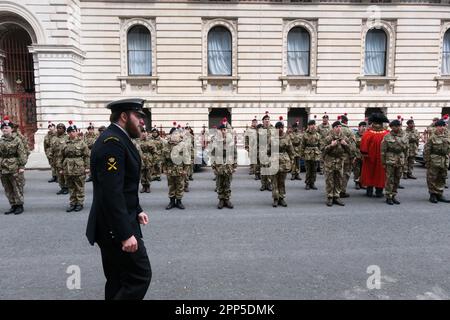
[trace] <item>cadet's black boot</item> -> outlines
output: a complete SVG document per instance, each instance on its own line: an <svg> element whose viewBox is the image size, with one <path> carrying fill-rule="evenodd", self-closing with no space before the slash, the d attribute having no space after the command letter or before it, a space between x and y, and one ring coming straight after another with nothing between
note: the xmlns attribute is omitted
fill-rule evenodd
<svg viewBox="0 0 450 320"><path fill-rule="evenodd" d="M77 212L81 211L83 209L83 205L77 204L75 207L74 211Z"/></svg>
<svg viewBox="0 0 450 320"><path fill-rule="evenodd" d="M310 190L310 188L311 188L309 184L306 184L305 189L306 190Z"/></svg>
<svg viewBox="0 0 450 320"><path fill-rule="evenodd" d="M300 174L297 174L296 176L296 180L302 180L302 177L301 179Z"/></svg>
<svg viewBox="0 0 450 320"><path fill-rule="evenodd" d="M438 201L436 195L437 194L430 194L429 202L430 201L432 203L438 203Z"/></svg>
<svg viewBox="0 0 450 320"><path fill-rule="evenodd" d="M373 195L373 187L369 187L369 185L366 189L366 194L368 197L372 197Z"/></svg>
<svg viewBox="0 0 450 320"><path fill-rule="evenodd" d="M194 181L193 176L189 176L188 180L189 178L189 181L193 181L193 179Z"/></svg>
<svg viewBox="0 0 450 320"><path fill-rule="evenodd" d="M260 191L262 191L266 190L266 186L261 186L260 189Z"/></svg>
<svg viewBox="0 0 450 320"><path fill-rule="evenodd" d="M75 210L76 209L76 205L74 204L70 204L70 205L66 210L66 212L71 212Z"/></svg>
<svg viewBox="0 0 450 320"><path fill-rule="evenodd" d="M386 203L389 205L393 205L394 203L392 198L386 198Z"/></svg>
<svg viewBox="0 0 450 320"><path fill-rule="evenodd" d="M284 199L279 199L278 204L282 206L283 207L287 207L287 204Z"/></svg>
<svg viewBox="0 0 450 320"><path fill-rule="evenodd" d="M18 215L24 212L24 210L23 205L17 205L14 212L15 215Z"/></svg>
<svg viewBox="0 0 450 320"><path fill-rule="evenodd" d="M404 186L403 186L399 184L398 187L398 189L405 189Z"/></svg>
<svg viewBox="0 0 450 320"><path fill-rule="evenodd" d="M146 193L151 193L150 186L149 184L146 189Z"/></svg>
<svg viewBox="0 0 450 320"><path fill-rule="evenodd" d="M55 176L53 176L52 179L48 180L48 183L52 183L57 181L57 177Z"/></svg>
<svg viewBox="0 0 450 320"><path fill-rule="evenodd" d="M272 205L273 207L277 207L278 205L278 199L273 199L273 204Z"/></svg>
<svg viewBox="0 0 450 320"><path fill-rule="evenodd" d="M341 201L339 197L334 197L333 199L333 203L338 205L341 206L345 206L345 204Z"/></svg>
<svg viewBox="0 0 450 320"><path fill-rule="evenodd" d="M15 205L14 205L7 211L3 213L6 215L7 215L11 214L15 212L17 206Z"/></svg>
<svg viewBox="0 0 450 320"><path fill-rule="evenodd" d="M266 188L266 190L271 191L272 191L272 186L270 185L269 184Z"/></svg>
<svg viewBox="0 0 450 320"><path fill-rule="evenodd" d="M404 173L403 175L403 179L408 179L409 178L408 174Z"/></svg>
<svg viewBox="0 0 450 320"><path fill-rule="evenodd" d="M60 195L64 194L64 188L62 188L55 194Z"/></svg>
<svg viewBox="0 0 450 320"><path fill-rule="evenodd" d="M225 200L225 206L229 208L229 209L233 209L234 207L234 206L231 202L230 200Z"/></svg>
<svg viewBox="0 0 450 320"><path fill-rule="evenodd" d="M90 175L86 180L85 182L92 182L92 178Z"/></svg>
<svg viewBox="0 0 450 320"><path fill-rule="evenodd" d="M396 197L393 197L392 199L394 204L395 204L399 205L400 203L401 202L397 200Z"/></svg>
<svg viewBox="0 0 450 320"><path fill-rule="evenodd" d="M69 191L67 187L63 188L62 191L63 193L61 194L65 194L64 195L69 193Z"/></svg>
<svg viewBox="0 0 450 320"><path fill-rule="evenodd" d="M222 209L224 206L224 200L220 199L217 207L218 209Z"/></svg>
<svg viewBox="0 0 450 320"><path fill-rule="evenodd" d="M450 203L450 200L446 199L443 195L438 195L440 194L436 195L436 197L438 202Z"/></svg>
<svg viewBox="0 0 450 320"><path fill-rule="evenodd" d="M383 197L383 188L376 188L376 192L375 193L377 198L379 198Z"/></svg>
<svg viewBox="0 0 450 320"><path fill-rule="evenodd" d="M360 190L361 188L360 183L356 181L355 184L355 188L356 190Z"/></svg>
<svg viewBox="0 0 450 320"><path fill-rule="evenodd" d="M411 174L409 174L406 176L410 179L418 179L416 177Z"/></svg>
<svg viewBox="0 0 450 320"><path fill-rule="evenodd" d="M333 205L333 198L330 197L328 198L327 199L326 205L330 207Z"/></svg>
<svg viewBox="0 0 450 320"><path fill-rule="evenodd" d="M260 174L256 174L255 176L255 180L261 180L261 178Z"/></svg>
<svg viewBox="0 0 450 320"><path fill-rule="evenodd" d="M175 198L170 198L170 202L168 206L167 205L166 210L169 210L175 207Z"/></svg>
<svg viewBox="0 0 450 320"><path fill-rule="evenodd" d="M318 188L314 185L316 184L311 184L310 187L312 190L317 190Z"/></svg>
<svg viewBox="0 0 450 320"><path fill-rule="evenodd" d="M341 192L340 194L340 198L347 198L351 196L349 194L345 192Z"/></svg>
<svg viewBox="0 0 450 320"><path fill-rule="evenodd" d="M140 193L145 193L146 192L146 188L143 184L141 191L140 189Z"/></svg>
<svg viewBox="0 0 450 320"><path fill-rule="evenodd" d="M187 186L184 187L184 192L189 192L189 187Z"/></svg>
<svg viewBox="0 0 450 320"><path fill-rule="evenodd" d="M176 207L178 207L180 209L185 209L184 205L182 203L181 199L177 199L176 202Z"/></svg>

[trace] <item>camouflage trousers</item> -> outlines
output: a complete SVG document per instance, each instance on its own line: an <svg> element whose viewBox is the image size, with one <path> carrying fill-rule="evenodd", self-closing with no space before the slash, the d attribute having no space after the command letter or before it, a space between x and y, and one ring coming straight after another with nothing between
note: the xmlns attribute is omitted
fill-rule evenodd
<svg viewBox="0 0 450 320"><path fill-rule="evenodd" d="M442 195L444 190L445 185L448 173L447 168L435 167L428 167L427 170L427 182L429 193L432 194Z"/></svg>
<svg viewBox="0 0 450 320"><path fill-rule="evenodd" d="M343 161L340 161L336 159L331 163L324 162L325 185L326 193L327 198L332 198L334 197L339 198L340 196L342 186L344 179L344 168L343 170L344 165Z"/></svg>
<svg viewBox="0 0 450 320"><path fill-rule="evenodd" d="M407 175L412 175L413 171L413 168L415 160L415 156L407 156L406 159L404 169L404 174Z"/></svg>
<svg viewBox="0 0 450 320"><path fill-rule="evenodd" d="M285 183L285 182L287 174L288 173L279 171L277 174L271 176L272 192L272 198L280 200L280 199L284 199L286 194Z"/></svg>
<svg viewBox="0 0 450 320"><path fill-rule="evenodd" d="M348 182L350 178L352 171L352 160L349 156L345 157L343 167L343 179L341 187L341 191L342 193L346 193Z"/></svg>
<svg viewBox="0 0 450 320"><path fill-rule="evenodd" d="M183 176L167 176L168 185L169 189L169 198L175 198L181 200L184 194L184 189L185 177Z"/></svg>
<svg viewBox="0 0 450 320"><path fill-rule="evenodd" d="M143 166L141 169L141 182L142 186L150 186L151 184L153 169L153 167L151 166Z"/></svg>
<svg viewBox="0 0 450 320"><path fill-rule="evenodd" d="M306 172L305 183L307 185L314 185L316 181L317 171L317 162L314 160L304 160Z"/></svg>
<svg viewBox="0 0 450 320"><path fill-rule="evenodd" d="M254 172L255 176L260 176L261 170L261 165L259 161L259 159L258 159L256 164L254 164Z"/></svg>
<svg viewBox="0 0 450 320"><path fill-rule="evenodd" d="M250 164L249 167L249 173L250 175L254 175L256 171L256 164Z"/></svg>
<svg viewBox="0 0 450 320"><path fill-rule="evenodd" d="M264 168L264 171L269 171L267 170L268 166L260 165L260 170L261 182L261 186L267 188L270 184L271 186L271 175L266 175L262 174Z"/></svg>
<svg viewBox="0 0 450 320"><path fill-rule="evenodd" d="M24 194L25 180L25 174L23 171L22 173L18 173L18 175L19 187L22 194Z"/></svg>
<svg viewBox="0 0 450 320"><path fill-rule="evenodd" d="M396 196L398 187L399 186L403 171L403 166L400 166L386 165L385 170L386 179L385 184L385 194L386 198L392 198Z"/></svg>
<svg viewBox="0 0 450 320"><path fill-rule="evenodd" d="M53 164L53 159L52 157L48 157L47 155L48 163L49 163L51 167L51 171L52 177L57 177L57 174L55 166Z"/></svg>
<svg viewBox="0 0 450 320"><path fill-rule="evenodd" d="M362 168L362 159L356 158L354 163L353 164L353 177L355 182L359 182L361 174Z"/></svg>
<svg viewBox="0 0 450 320"><path fill-rule="evenodd" d="M187 189L189 186L189 177L192 177L193 165L185 165L186 176L185 174L184 179L184 185Z"/></svg>
<svg viewBox="0 0 450 320"><path fill-rule="evenodd" d="M231 195L231 189L232 175L224 174L219 174L217 175L216 184L216 188L219 200L229 200Z"/></svg>
<svg viewBox="0 0 450 320"><path fill-rule="evenodd" d="M300 174L300 160L301 158L296 156L296 157L293 158L291 168L292 166L291 172L292 176L295 176Z"/></svg>
<svg viewBox="0 0 450 320"><path fill-rule="evenodd" d="M160 178L162 170L161 169L162 166L160 161L158 162L156 162L153 167L152 174L152 179L155 178Z"/></svg>
<svg viewBox="0 0 450 320"><path fill-rule="evenodd" d="M65 175L67 186L69 191L70 199L69 197L70 205L82 205L84 204L85 192L85 179L86 179L85 175L79 176L71 175L67 175L66 177Z"/></svg>
<svg viewBox="0 0 450 320"><path fill-rule="evenodd" d="M57 177L58 183L61 189L66 188L67 186L66 180L64 174L59 172L63 169L61 168L56 167Z"/></svg>
<svg viewBox="0 0 450 320"><path fill-rule="evenodd" d="M18 172L13 174L2 174L1 177L1 181L5 191L5 194L11 206L16 205L23 205L24 201L23 190L20 185L19 176Z"/></svg>

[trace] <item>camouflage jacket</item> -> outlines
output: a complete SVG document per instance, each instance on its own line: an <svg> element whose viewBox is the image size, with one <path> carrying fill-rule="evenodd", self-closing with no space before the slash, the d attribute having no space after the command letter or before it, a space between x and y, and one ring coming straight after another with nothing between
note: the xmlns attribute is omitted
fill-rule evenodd
<svg viewBox="0 0 450 320"><path fill-rule="evenodd" d="M404 131L406 141L408 142L408 156L412 157L416 156L417 150L418 150L420 135L418 131L414 128L409 130L408 126Z"/></svg>
<svg viewBox="0 0 450 320"><path fill-rule="evenodd" d="M17 135L21 140L23 144L26 151L27 157L30 155L30 151L28 142L28 138L24 135L21 133L19 129L16 130L18 131L13 132L13 135Z"/></svg>
<svg viewBox="0 0 450 320"><path fill-rule="evenodd" d="M51 148L51 153L54 164L57 169L60 170L63 168L59 166L62 164L61 155L62 150L64 147L68 139L68 135L64 133L60 136L56 135L52 141Z"/></svg>
<svg viewBox="0 0 450 320"><path fill-rule="evenodd" d="M343 162L348 155L349 155L351 151L350 146L351 142L348 139L342 132L338 134L332 131L325 139L322 145L322 153L325 167L334 168L338 169L342 168ZM346 146L342 145L341 140L344 140L347 144ZM332 142L336 140L337 144L333 146Z"/></svg>
<svg viewBox="0 0 450 320"><path fill-rule="evenodd" d="M269 159L271 152L271 134L277 130L271 125L270 124L268 128L266 128L262 127L258 129L257 140L257 157L260 161L262 166L266 165L269 166L270 164L270 159ZM260 152L264 153L268 156L267 159L261 159L261 156Z"/></svg>
<svg viewBox="0 0 450 320"><path fill-rule="evenodd" d="M155 162L156 146L155 141L149 138L145 138L147 139L138 139L137 142L142 152L141 156L142 158L142 162L143 166L148 168L153 166Z"/></svg>
<svg viewBox="0 0 450 320"><path fill-rule="evenodd" d="M56 135L56 133L52 132L48 132L45 137L44 140L44 149L45 153L48 158L51 158L51 147L52 141Z"/></svg>
<svg viewBox="0 0 450 320"><path fill-rule="evenodd" d="M277 149L273 145L271 146L272 152L271 157L271 161L278 162L278 172L291 172L292 161L295 157L295 153L293 145L289 134L285 133L282 137L281 135L278 140L274 140L273 143L278 143L278 155L273 151ZM271 167L277 168L273 166Z"/></svg>
<svg viewBox="0 0 450 320"><path fill-rule="evenodd" d="M256 134L257 136L257 131L256 127L249 127L244 133L244 147L247 152L248 150L256 144L257 139ZM252 146L250 145L253 144Z"/></svg>
<svg viewBox="0 0 450 320"><path fill-rule="evenodd" d="M319 133L323 140L324 139L328 136L328 134L331 132L332 128L330 124L326 125L325 125L322 123L317 126L317 129Z"/></svg>
<svg viewBox="0 0 450 320"><path fill-rule="evenodd" d="M304 133L301 140L300 151L301 157L305 160L314 160L312 161L320 160L321 153L320 149L321 137L320 133L316 130L307 129Z"/></svg>
<svg viewBox="0 0 450 320"><path fill-rule="evenodd" d="M80 176L85 175L85 170L90 168L90 161L89 157L90 153L87 144L83 140L79 138L74 139L67 139L62 148L61 149L60 155L58 158L58 167L64 171L64 175L71 176Z"/></svg>
<svg viewBox="0 0 450 320"><path fill-rule="evenodd" d="M169 139L169 142L165 146L162 156L162 163L163 169L167 176L184 176L186 173L186 168L190 163L190 159L187 155L185 148L184 142L180 139L176 140Z"/></svg>
<svg viewBox="0 0 450 320"><path fill-rule="evenodd" d="M294 151L294 156L297 157L301 157L302 154L301 149L301 143L303 135L302 132L293 130L290 134L290 137Z"/></svg>
<svg viewBox="0 0 450 320"><path fill-rule="evenodd" d="M381 159L383 166L389 165L398 166L403 166L405 163L405 153L408 148L407 142L402 133L395 133L392 131L386 135L383 139L381 143Z"/></svg>
<svg viewBox="0 0 450 320"><path fill-rule="evenodd" d="M215 173L219 175L232 175L237 167L237 151L236 144L232 141L232 136L231 134L225 139L215 139L213 143L213 147L211 153L211 166Z"/></svg>
<svg viewBox="0 0 450 320"><path fill-rule="evenodd" d="M83 137L84 142L85 142L88 147L89 150L91 150L93 146L99 135L95 133L87 132Z"/></svg>
<svg viewBox="0 0 450 320"><path fill-rule="evenodd" d="M347 139L349 143L350 151L348 154L348 155L350 158L354 158L356 155L356 143L355 136L352 130L346 125L342 124L342 132L343 134Z"/></svg>
<svg viewBox="0 0 450 320"><path fill-rule="evenodd" d="M24 169L27 162L27 153L22 141L19 137L11 134L11 135L7 137L4 134L0 139L0 174L12 174L17 173L19 169Z"/></svg>
<svg viewBox="0 0 450 320"><path fill-rule="evenodd" d="M449 165L450 143L450 139L445 131L443 134L439 134L435 133L430 137L425 145L424 150L424 159L426 163L427 167L435 167L445 169L447 169Z"/></svg>
<svg viewBox="0 0 450 320"><path fill-rule="evenodd" d="M152 137L150 138L154 141L156 149L155 147L155 150L154 159L155 163L161 162L161 158L164 147L165 141L159 136L155 137L157 138Z"/></svg>

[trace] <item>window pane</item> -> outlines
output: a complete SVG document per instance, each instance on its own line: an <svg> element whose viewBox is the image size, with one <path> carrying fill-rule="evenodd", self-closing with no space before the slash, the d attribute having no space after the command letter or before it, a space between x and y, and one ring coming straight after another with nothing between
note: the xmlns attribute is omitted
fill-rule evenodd
<svg viewBox="0 0 450 320"><path fill-rule="evenodd" d="M289 31L288 36L287 42L288 49L287 53L288 71L288 75L301 75L305 76L309 75L310 55L310 35L304 28L296 27Z"/></svg>
<svg viewBox="0 0 450 320"><path fill-rule="evenodd" d="M231 34L227 28L221 27L214 27L209 31L208 36L208 75L232 75L232 39Z"/></svg>
<svg viewBox="0 0 450 320"><path fill-rule="evenodd" d="M128 33L128 69L129 75L152 75L151 54L151 37L150 33L148 29L142 26L134 26Z"/></svg>
<svg viewBox="0 0 450 320"><path fill-rule="evenodd" d="M382 30L377 29L369 30L366 36L365 53L365 60L364 71L365 75L374 75L383 76L385 75L386 61L386 40L387 38L385 32Z"/></svg>
<svg viewBox="0 0 450 320"><path fill-rule="evenodd" d="M442 68L442 74L445 75L450 75L450 30L447 30L444 36L443 45Z"/></svg>

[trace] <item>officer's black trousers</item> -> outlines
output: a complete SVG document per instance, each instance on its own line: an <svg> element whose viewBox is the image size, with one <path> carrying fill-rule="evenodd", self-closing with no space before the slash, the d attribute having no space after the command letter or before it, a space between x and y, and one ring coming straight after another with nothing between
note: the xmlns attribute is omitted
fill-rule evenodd
<svg viewBox="0 0 450 320"><path fill-rule="evenodd" d="M150 284L152 275L150 263L144 243L141 239L137 239L138 243L138 250L134 253L127 253L122 250L122 245L113 241L101 242L99 244L101 251L104 274L106 278L105 295L105 300L139 300L143 299Z"/></svg>

